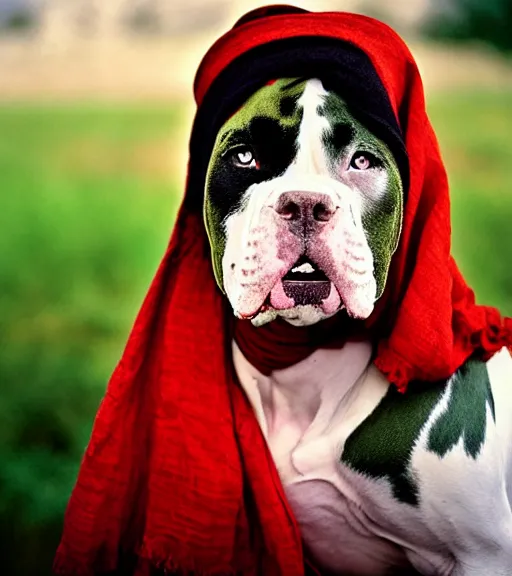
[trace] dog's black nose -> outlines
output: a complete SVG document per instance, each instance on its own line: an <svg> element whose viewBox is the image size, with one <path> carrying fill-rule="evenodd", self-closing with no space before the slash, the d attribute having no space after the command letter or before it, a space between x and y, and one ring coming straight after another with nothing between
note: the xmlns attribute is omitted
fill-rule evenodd
<svg viewBox="0 0 512 576"><path fill-rule="evenodd" d="M295 221L300 220L304 221L327 222L332 218L336 209L334 203L328 194L296 191L282 193L273 207L282 219Z"/></svg>

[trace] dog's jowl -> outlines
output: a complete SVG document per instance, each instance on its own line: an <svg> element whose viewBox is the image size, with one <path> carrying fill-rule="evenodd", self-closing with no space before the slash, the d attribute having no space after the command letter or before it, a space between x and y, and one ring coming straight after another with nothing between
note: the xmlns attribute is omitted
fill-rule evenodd
<svg viewBox="0 0 512 576"><path fill-rule="evenodd" d="M353 115L343 100L336 93L325 90L318 79L280 79L260 89L224 124L217 137L209 168L205 196L205 212L217 281L225 292L238 318L252 318L255 325L261 325L281 315L294 325L308 325L331 316L343 308L354 318L368 318L384 288L390 261L399 237L402 215L402 186L398 168L387 146L364 127Z"/></svg>

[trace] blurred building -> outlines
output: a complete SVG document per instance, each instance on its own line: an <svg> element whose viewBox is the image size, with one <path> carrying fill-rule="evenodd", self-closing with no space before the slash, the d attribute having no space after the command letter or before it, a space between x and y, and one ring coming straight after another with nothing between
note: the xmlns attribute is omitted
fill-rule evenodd
<svg viewBox="0 0 512 576"><path fill-rule="evenodd" d="M112 37L134 33L143 34L156 34L165 36L188 35L225 25L229 21L250 9L266 3L259 0L0 0L0 16L6 17L10 14L28 13L34 16L38 23L37 28L41 34L59 38L74 37ZM315 10L333 10L356 11L378 15L400 27L412 27L422 20L433 0L290 0L289 3Z"/></svg>
<svg viewBox="0 0 512 576"><path fill-rule="evenodd" d="M477 47L445 47L424 42L418 33L423 22L442 0L0 0L0 52L0 99L67 99L71 98L120 99L166 99L177 97L190 99L193 76L203 54L215 39L224 32L246 11L267 4L283 2L318 11L327 10L355 11L377 17L393 26L406 38L418 61L427 86L435 88L475 84L476 79L485 84L499 86L512 84L511 65L490 51Z"/></svg>

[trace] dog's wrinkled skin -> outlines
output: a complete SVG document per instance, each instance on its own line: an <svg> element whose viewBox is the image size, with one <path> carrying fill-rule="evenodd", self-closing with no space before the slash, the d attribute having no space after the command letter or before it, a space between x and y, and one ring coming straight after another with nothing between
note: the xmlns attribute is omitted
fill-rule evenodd
<svg viewBox="0 0 512 576"><path fill-rule="evenodd" d="M392 255L397 247L402 219L402 186L398 168L388 147L354 118L345 102L335 93L326 91L318 79L280 79L261 88L224 124L217 136L208 171L205 194L205 219L212 249L213 265L218 284L226 294L237 317L252 320L255 325L261 325L281 316L294 325L309 325L331 316L344 308L351 317L365 319L371 314L375 302L383 292Z"/></svg>

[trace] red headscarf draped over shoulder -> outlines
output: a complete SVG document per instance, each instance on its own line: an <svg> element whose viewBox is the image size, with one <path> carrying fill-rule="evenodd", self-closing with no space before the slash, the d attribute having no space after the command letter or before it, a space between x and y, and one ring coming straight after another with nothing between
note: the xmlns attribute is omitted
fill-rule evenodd
<svg viewBox="0 0 512 576"><path fill-rule="evenodd" d="M201 210L190 200L203 194L190 171L185 199L168 248L132 330L125 351L109 382L65 517L64 531L53 568L58 575L148 575L160 570L173 574L299 576L305 572L300 536L271 457L249 403L233 377L229 353L232 334L229 310L215 283ZM378 343L375 365L403 391L411 384L448 378L473 354L486 358L512 343L512 322L491 308L477 306L450 253L450 218L448 184L436 139L426 114L422 84L415 62L402 40L388 26L367 17L344 13L311 13L291 7L273 7L250 13L212 46L199 67L194 88L199 111L220 77L240 56L277 40L316 37L346 42L366 53L384 87L404 140L409 162L408 183L401 240L393 261L384 294L365 327Z"/></svg>

